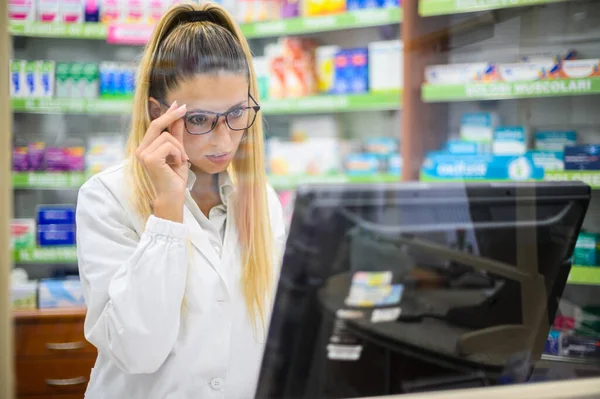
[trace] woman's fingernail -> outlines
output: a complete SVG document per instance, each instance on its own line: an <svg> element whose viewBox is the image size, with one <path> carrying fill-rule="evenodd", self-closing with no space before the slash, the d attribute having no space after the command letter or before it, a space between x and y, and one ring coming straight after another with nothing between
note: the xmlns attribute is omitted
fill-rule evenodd
<svg viewBox="0 0 600 399"><path fill-rule="evenodd" d="M177 111L179 113L184 114L186 111L186 104L184 104L178 108Z"/></svg>
<svg viewBox="0 0 600 399"><path fill-rule="evenodd" d="M172 110L176 108L178 104L177 105L177 101L174 101L170 107L169 109Z"/></svg>

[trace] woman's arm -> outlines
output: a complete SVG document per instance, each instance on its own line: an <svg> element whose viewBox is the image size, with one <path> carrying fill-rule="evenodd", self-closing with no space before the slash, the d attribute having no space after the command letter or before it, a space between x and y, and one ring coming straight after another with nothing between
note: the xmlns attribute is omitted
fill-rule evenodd
<svg viewBox="0 0 600 399"><path fill-rule="evenodd" d="M125 210L114 196L98 178L92 178L79 192L77 211L77 246L80 275L88 308L85 324L85 337L104 354L108 356L126 373L152 373L159 369L175 345L179 329L181 305L184 294L187 270L186 238L187 233L184 225L151 216L140 238L134 230Z"/></svg>

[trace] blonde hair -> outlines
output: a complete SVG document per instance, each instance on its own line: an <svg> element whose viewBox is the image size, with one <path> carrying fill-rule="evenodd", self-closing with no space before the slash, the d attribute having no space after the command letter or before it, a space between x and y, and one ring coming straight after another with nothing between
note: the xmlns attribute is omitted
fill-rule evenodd
<svg viewBox="0 0 600 399"><path fill-rule="evenodd" d="M256 80L250 49L241 31L230 15L221 6L211 3L202 4L181 4L174 6L161 18L144 50L137 76L133 107L132 122L127 149L134 207L145 221L152 214L156 193L151 181L143 166L136 160L135 151L141 142L150 124L149 97L164 98L167 91L176 87L186 79L198 74L226 72L247 74L250 94L257 99ZM237 189L230 203L234 208L235 221L242 253L242 290L249 313L254 323L259 319L264 327L268 296L273 282L272 232L270 228L266 184L262 124L260 116L247 131L247 139L242 142L228 171ZM189 22L187 18L193 11L203 11L208 17L204 20Z"/></svg>

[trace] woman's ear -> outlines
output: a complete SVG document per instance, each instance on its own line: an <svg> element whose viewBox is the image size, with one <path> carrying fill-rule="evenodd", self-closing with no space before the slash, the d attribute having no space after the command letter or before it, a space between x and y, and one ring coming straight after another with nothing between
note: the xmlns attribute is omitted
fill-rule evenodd
<svg viewBox="0 0 600 399"><path fill-rule="evenodd" d="M148 105L149 109L149 113L151 120L157 119L157 118L161 116L162 112L161 111L161 105L158 100L152 97L149 97Z"/></svg>

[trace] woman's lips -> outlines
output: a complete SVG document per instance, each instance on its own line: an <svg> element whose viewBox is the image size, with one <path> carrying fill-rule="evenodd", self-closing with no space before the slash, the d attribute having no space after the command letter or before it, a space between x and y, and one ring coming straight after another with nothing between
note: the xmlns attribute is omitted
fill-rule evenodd
<svg viewBox="0 0 600 399"><path fill-rule="evenodd" d="M231 153L219 153L221 154L206 155L207 158L212 162L216 164L221 164L229 162Z"/></svg>

